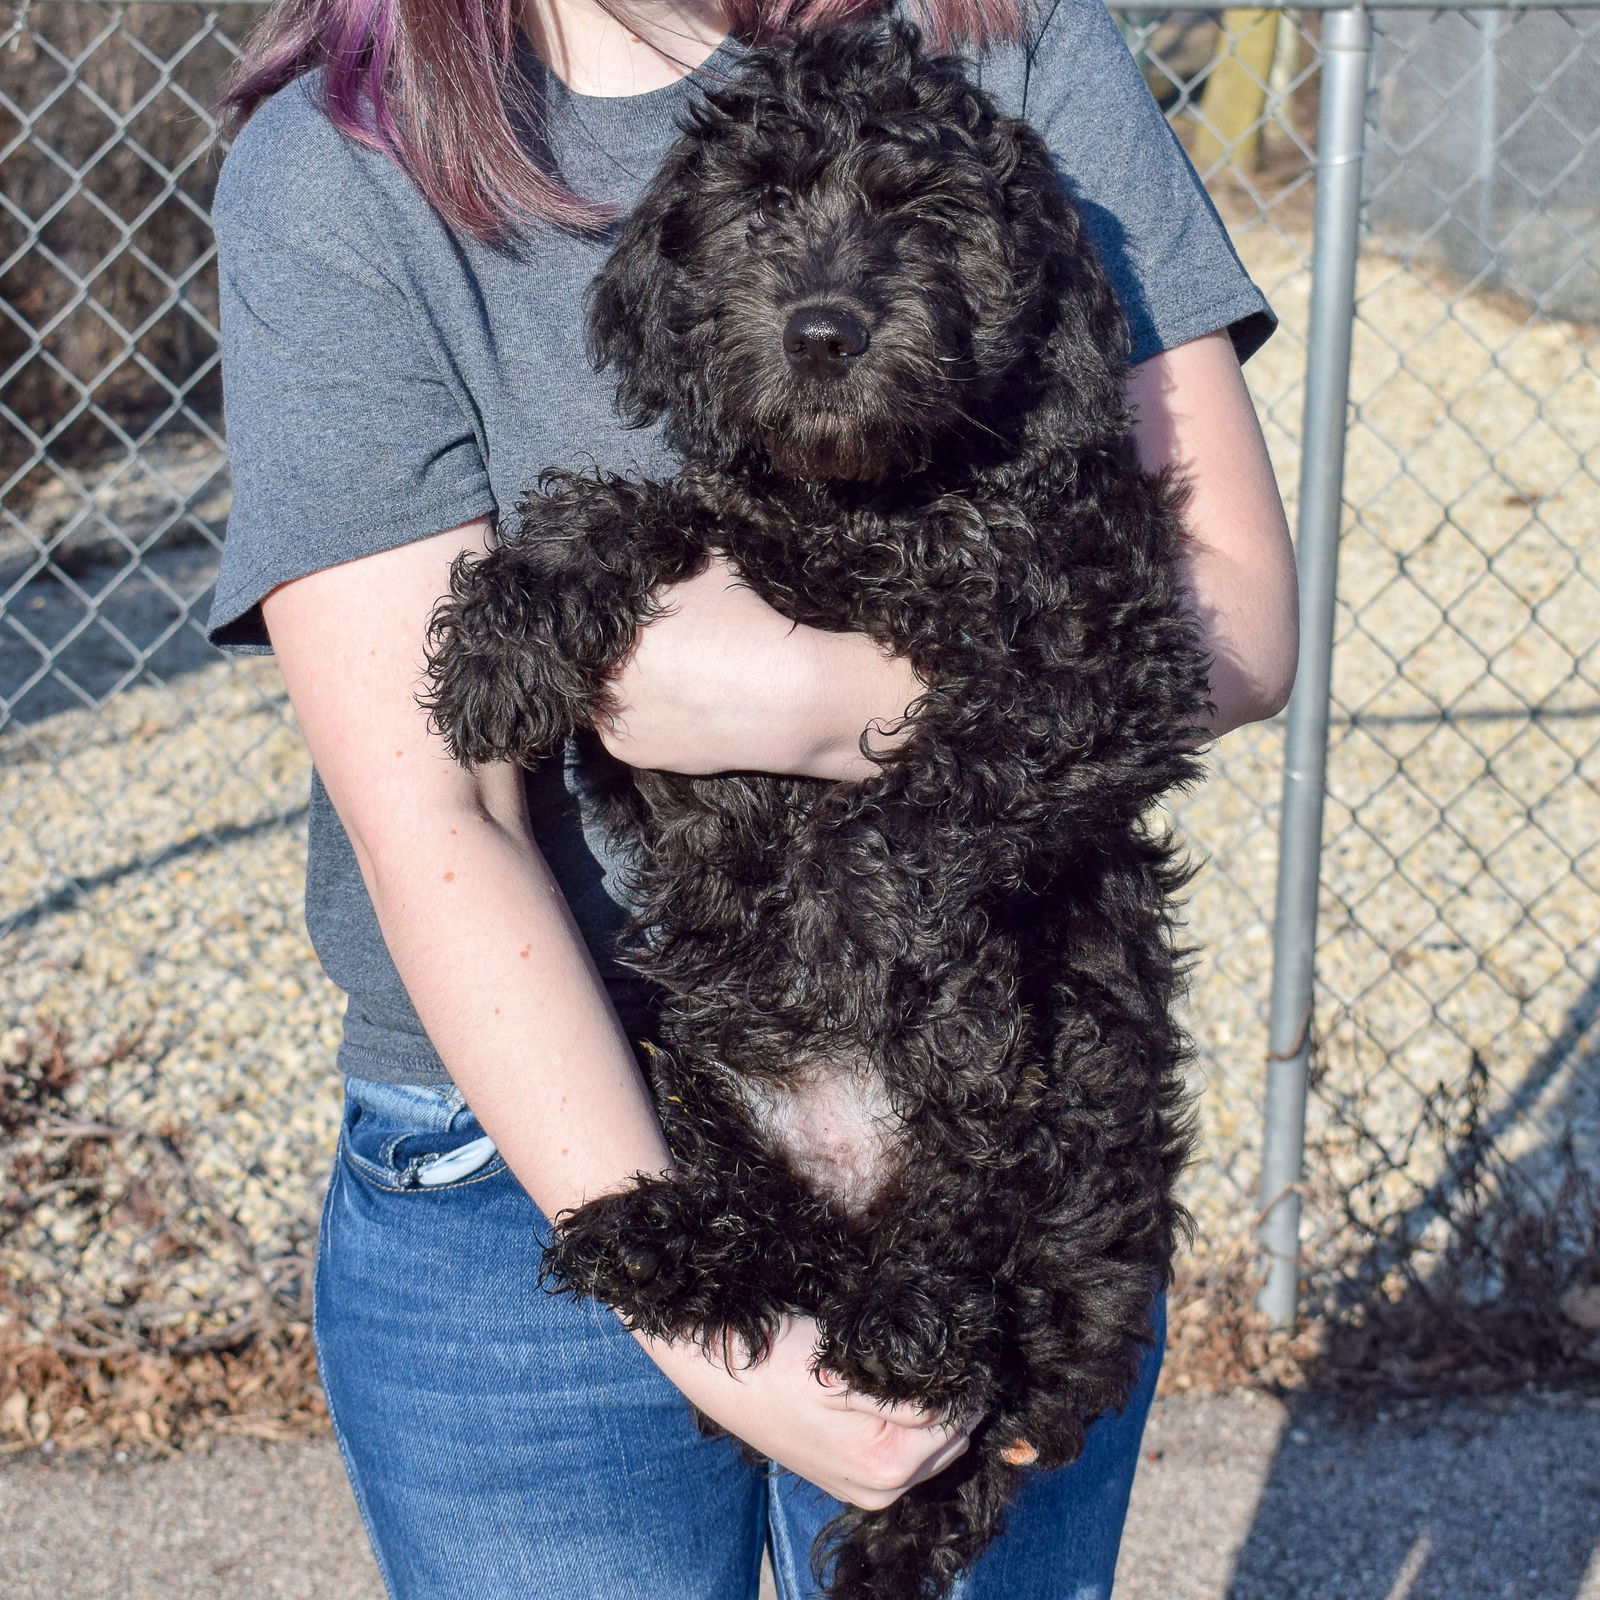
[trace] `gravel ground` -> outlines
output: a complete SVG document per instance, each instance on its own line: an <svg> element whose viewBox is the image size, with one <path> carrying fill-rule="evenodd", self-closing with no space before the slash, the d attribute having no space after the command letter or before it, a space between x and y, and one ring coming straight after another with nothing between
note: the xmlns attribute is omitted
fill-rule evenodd
<svg viewBox="0 0 1600 1600"><path fill-rule="evenodd" d="M1536 320L1492 298L1454 295L1443 282L1374 250L1363 260L1348 495L1356 511L1345 538L1320 950L1322 1057L1330 1090L1359 1094L1370 1122L1396 1145L1416 1126L1422 1095L1483 1059L1504 1145L1535 1163L1559 1132L1600 1151L1600 1073L1589 1072L1600 1029L1594 929L1600 925L1600 851L1593 825L1600 774L1600 559L1591 528L1600 425L1585 329ZM266 1258L302 1246L331 1143L338 1002L308 950L299 909L306 763L270 662L214 660L198 637L212 557L199 545L159 550L137 569L93 565L88 545L69 582L30 581L0 605L0 694L17 713L0 740L0 1065L18 1060L54 1029L84 1070L65 1101L71 1116L181 1131L195 1172ZM1189 924L1205 955L1193 998L1204 1148L1189 1194L1211 1240L1234 1237L1252 1218L1282 727L1241 729L1217 751L1214 779L1181 813L1207 865L1193 888ZM40 1295L40 1309L129 1290L182 1306L226 1293L230 1261L212 1249L156 1251L148 1220L130 1212L86 1230L65 1191L42 1198L0 1248L0 1278ZM1249 366L1282 484L1294 491L1308 278L1304 226L1242 227L1239 250L1284 317L1284 331ZM204 456L178 441L158 464L196 526L214 527L225 509ZM1402 1154L1392 1179L1397 1204L1438 1168L1440 1149L1423 1141ZM158 526L149 476L129 488L128 525ZM95 525L115 515L120 478L91 474ZM63 504L41 505L39 537L64 538Z"/></svg>
<svg viewBox="0 0 1600 1600"><path fill-rule="evenodd" d="M1339 1423L1321 1408L1287 1406L1257 1395L1158 1401L1147 1436L1119 1571L1118 1600L1600 1600L1600 1412L1595 1403L1565 1397L1521 1398L1492 1407L1459 1402L1388 1415L1366 1424ZM0 1600L382 1600L333 1445L315 1441L290 1445L236 1443L147 1465L15 1457L0 1466Z"/></svg>

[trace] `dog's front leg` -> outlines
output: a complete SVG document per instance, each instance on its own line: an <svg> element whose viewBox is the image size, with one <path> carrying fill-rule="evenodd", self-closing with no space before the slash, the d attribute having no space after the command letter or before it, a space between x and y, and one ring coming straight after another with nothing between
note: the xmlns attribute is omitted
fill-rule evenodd
<svg viewBox="0 0 1600 1600"><path fill-rule="evenodd" d="M814 1308L821 1293L815 1277L820 1262L837 1262L845 1248L838 1217L781 1165L767 1159L726 1077L695 1049L653 1044L649 1054L649 1077L676 1165L666 1173L635 1175L628 1188L596 1198L560 1216L544 1262L548 1287L607 1303L632 1327L655 1338L693 1339L717 1349L725 1338L755 1357L763 1353L785 1314Z"/></svg>
<svg viewBox="0 0 1600 1600"><path fill-rule="evenodd" d="M752 1349L763 1349L775 1328L777 1312L750 1236L716 1225L728 1208L728 1198L714 1188L676 1176L639 1177L629 1189L595 1199L558 1219L558 1230L544 1263L553 1288L602 1301L618 1312L630 1328L659 1338L692 1338L707 1342L726 1333L743 1339Z"/></svg>
<svg viewBox="0 0 1600 1600"><path fill-rule="evenodd" d="M825 1211L775 1168L755 1169L742 1163L724 1176L680 1172L638 1177L628 1189L598 1198L562 1216L544 1262L551 1288L603 1301L619 1313L628 1326L655 1338L693 1339L717 1349L725 1339L754 1358L764 1353L782 1318L815 1302L817 1260L829 1258L817 1235L835 1226ZM771 1225L773 1211L781 1213L784 1226Z"/></svg>
<svg viewBox="0 0 1600 1600"><path fill-rule="evenodd" d="M609 681L634 646L638 627L654 618L652 591L700 572L709 556L671 486L551 471L521 503L515 520L500 530L497 545L480 558L459 557L451 571L451 595L440 603L430 624L426 708L457 759L471 765L509 757L530 766L613 707Z"/></svg>

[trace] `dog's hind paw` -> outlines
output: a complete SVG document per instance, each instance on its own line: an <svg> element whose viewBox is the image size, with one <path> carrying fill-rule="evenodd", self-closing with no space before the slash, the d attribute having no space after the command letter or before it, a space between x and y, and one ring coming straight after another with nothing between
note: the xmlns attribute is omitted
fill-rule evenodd
<svg viewBox="0 0 1600 1600"><path fill-rule="evenodd" d="M552 1288L603 1301L619 1313L628 1326L653 1337L695 1339L707 1343L733 1335L754 1355L764 1351L787 1304L791 1274L784 1270L785 1246L748 1218L732 1210L726 1193L677 1178L646 1178L626 1191L601 1197L562 1216L544 1262Z"/></svg>
<svg viewBox="0 0 1600 1600"><path fill-rule="evenodd" d="M972 1279L925 1264L902 1262L875 1270L860 1291L829 1306L824 1315L819 1361L857 1391L885 1401L916 1404L935 1411L987 1413L996 1400L991 1379L1001 1343L994 1293Z"/></svg>

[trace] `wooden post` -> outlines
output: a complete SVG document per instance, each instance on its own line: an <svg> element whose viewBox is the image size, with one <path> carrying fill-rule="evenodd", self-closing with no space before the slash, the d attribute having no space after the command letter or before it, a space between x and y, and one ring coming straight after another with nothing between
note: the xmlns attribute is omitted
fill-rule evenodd
<svg viewBox="0 0 1600 1600"><path fill-rule="evenodd" d="M1205 84L1201 106L1203 117L1194 142L1193 160L1202 175L1215 166L1224 165L1243 176L1257 165L1281 18L1280 11L1236 9L1225 11L1210 74Z"/></svg>

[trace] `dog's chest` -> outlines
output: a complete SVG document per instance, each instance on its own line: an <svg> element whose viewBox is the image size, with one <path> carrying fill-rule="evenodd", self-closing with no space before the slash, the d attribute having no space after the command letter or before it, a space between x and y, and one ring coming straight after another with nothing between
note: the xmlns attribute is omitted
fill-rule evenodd
<svg viewBox="0 0 1600 1600"><path fill-rule="evenodd" d="M1007 518L997 525L990 509L949 495L928 506L890 513L821 507L807 514L777 513L757 506L728 537L723 548L752 588L776 609L800 623L825 630L863 632L900 651L959 641L963 635L987 634L1004 607L1020 561L1029 559Z"/></svg>

